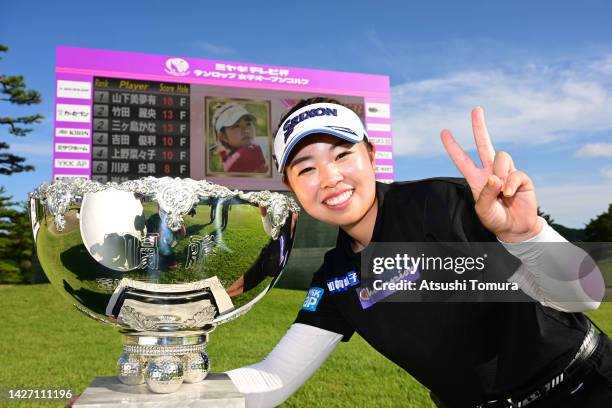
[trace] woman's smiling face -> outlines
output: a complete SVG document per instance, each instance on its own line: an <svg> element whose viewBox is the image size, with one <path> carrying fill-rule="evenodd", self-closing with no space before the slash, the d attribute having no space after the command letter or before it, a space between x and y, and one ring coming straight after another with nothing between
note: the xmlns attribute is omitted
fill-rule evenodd
<svg viewBox="0 0 612 408"><path fill-rule="evenodd" d="M222 129L220 140L227 144L232 149L237 149L251 145L254 141L255 137L255 123L249 116L243 116L233 125Z"/></svg>
<svg viewBox="0 0 612 408"><path fill-rule="evenodd" d="M308 136L294 148L295 153L286 167L286 181L308 214L320 221L337 226L350 226L360 221L372 206L375 200L374 151L364 142L354 144L328 134L317 134Z"/></svg>

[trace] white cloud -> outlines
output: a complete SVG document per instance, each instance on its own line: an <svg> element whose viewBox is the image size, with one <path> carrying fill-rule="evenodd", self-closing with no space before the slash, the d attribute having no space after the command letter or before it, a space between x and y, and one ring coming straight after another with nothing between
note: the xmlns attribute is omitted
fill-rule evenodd
<svg viewBox="0 0 612 408"><path fill-rule="evenodd" d="M197 47L207 52L212 54L223 55L233 54L235 52L233 49L206 41L198 41L193 44Z"/></svg>
<svg viewBox="0 0 612 408"><path fill-rule="evenodd" d="M42 142L38 141L35 143L26 143L14 142L10 143L9 152L16 154L24 154L28 156L38 156L51 157L53 149L51 140Z"/></svg>
<svg viewBox="0 0 612 408"><path fill-rule="evenodd" d="M578 157L586 158L587 157L612 157L612 143L590 143L585 145L578 150L575 155Z"/></svg>
<svg viewBox="0 0 612 408"><path fill-rule="evenodd" d="M600 172L603 176L612 180L612 167L605 167L601 169L600 168Z"/></svg>
<svg viewBox="0 0 612 408"><path fill-rule="evenodd" d="M431 155L443 152L438 132L444 127L450 129L465 149L471 149L474 143L471 129L470 110L477 105L484 108L491 137L494 143L517 143L537 146L551 141L575 137L582 133L612 130L612 57L607 56L596 60L578 61L571 63L547 65L528 64L510 69L472 69L451 73L441 77L405 83L392 87L392 94L394 147L396 155Z"/></svg>

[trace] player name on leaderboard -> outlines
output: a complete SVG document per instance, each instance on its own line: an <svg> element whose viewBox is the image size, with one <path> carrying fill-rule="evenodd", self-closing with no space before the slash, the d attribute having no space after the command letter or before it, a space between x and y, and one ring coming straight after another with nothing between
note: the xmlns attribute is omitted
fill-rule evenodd
<svg viewBox="0 0 612 408"><path fill-rule="evenodd" d="M92 178L100 182L114 181L116 182L148 176L189 177L190 85L173 83L95 77L94 82L92 171Z"/></svg>

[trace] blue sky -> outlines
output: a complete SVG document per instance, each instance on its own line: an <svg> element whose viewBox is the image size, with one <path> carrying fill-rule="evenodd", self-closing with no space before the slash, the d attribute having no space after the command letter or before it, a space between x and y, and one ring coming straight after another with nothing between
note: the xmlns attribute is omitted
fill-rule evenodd
<svg viewBox="0 0 612 408"><path fill-rule="evenodd" d="M469 116L471 107L483 106L495 148L509 151L518 167L534 178L541 207L559 223L579 228L612 204L612 31L609 24L612 3L604 1L563 2L555 1L473 1L379 2L338 1L280 2L169 2L155 1L55 2L3 1L3 20L0 30L0 42L10 47L0 65L0 74L24 74L29 86L43 93L43 105L17 109L2 102L0 116L43 113L47 120L25 139L9 139L15 153L23 155L37 168L36 172L0 177L0 183L20 201L38 184L50 178L54 84L55 46L64 45L137 52L388 75L391 79L396 179L403 180L445 175L459 176L437 138L441 127L450 128L462 144L473 152Z"/></svg>

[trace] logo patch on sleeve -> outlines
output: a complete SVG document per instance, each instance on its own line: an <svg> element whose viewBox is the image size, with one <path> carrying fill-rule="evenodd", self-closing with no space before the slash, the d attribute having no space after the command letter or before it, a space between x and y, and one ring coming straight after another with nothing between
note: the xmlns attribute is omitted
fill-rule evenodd
<svg viewBox="0 0 612 408"><path fill-rule="evenodd" d="M308 311L312 311L312 312L316 311L318 305L323 296L324 290L323 288L311 287L309 290L303 305L302 309Z"/></svg>
<svg viewBox="0 0 612 408"><path fill-rule="evenodd" d="M333 294L346 291L351 287L359 285L360 283L359 277L355 271L351 271L344 276L328 280L327 285L329 292Z"/></svg>

